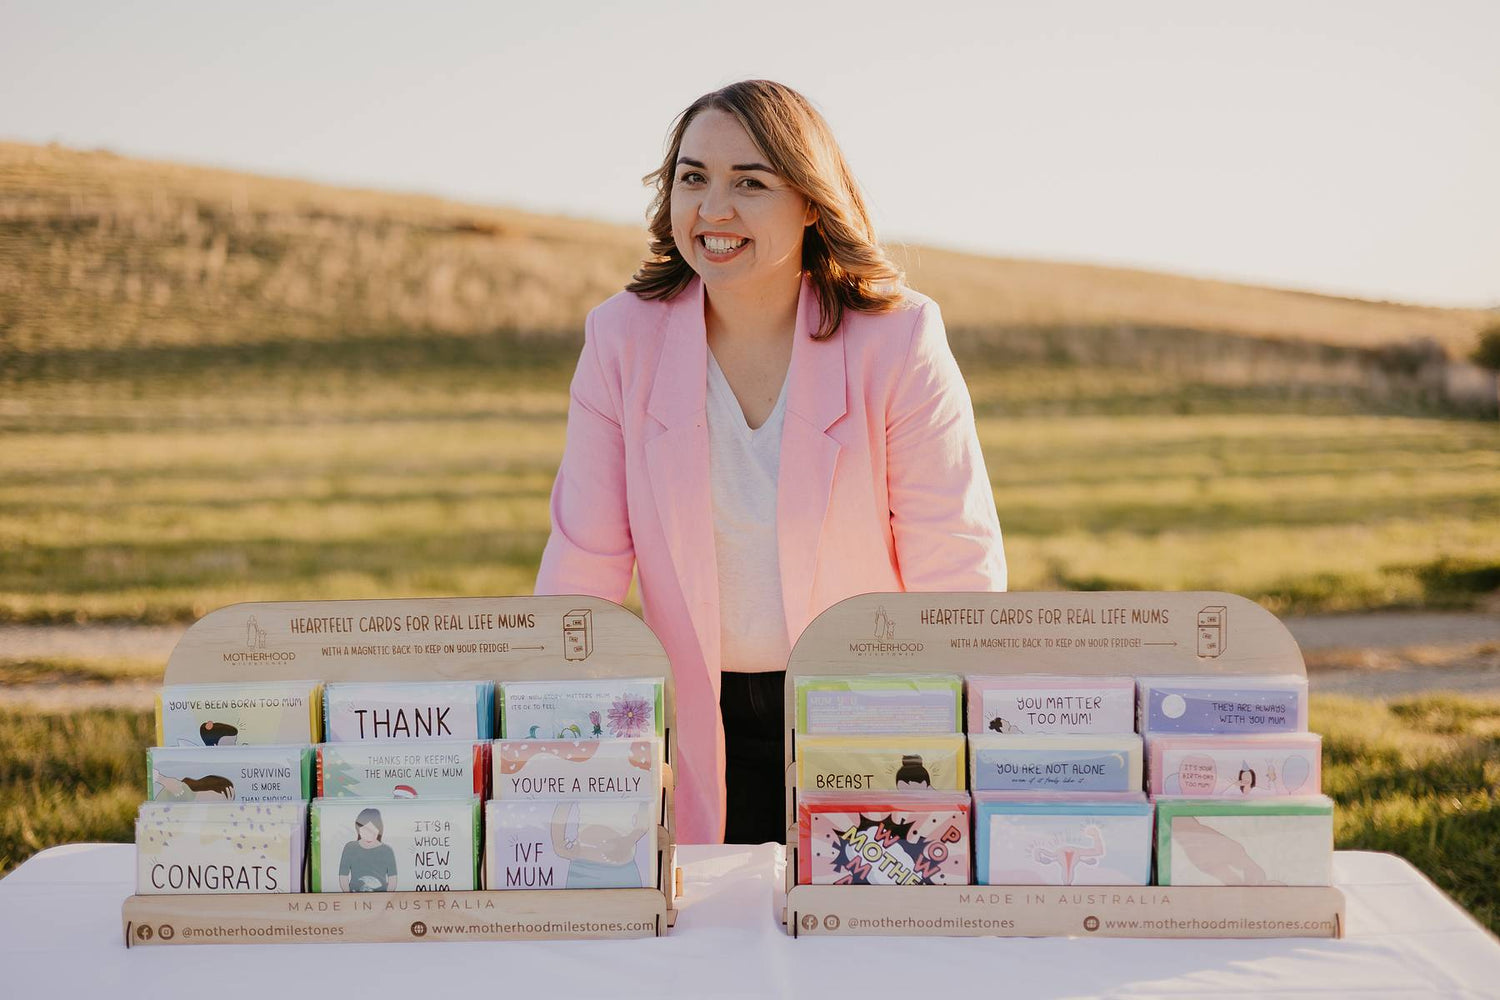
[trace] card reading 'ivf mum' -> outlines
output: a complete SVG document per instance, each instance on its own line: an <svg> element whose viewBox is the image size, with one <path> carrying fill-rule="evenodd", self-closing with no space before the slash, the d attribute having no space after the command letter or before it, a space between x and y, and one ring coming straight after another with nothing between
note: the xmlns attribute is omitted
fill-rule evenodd
<svg viewBox="0 0 1500 1000"><path fill-rule="evenodd" d="M496 800L486 803L486 868L488 889L643 888L656 886L657 862L657 805L651 801L592 801Z"/></svg>
<svg viewBox="0 0 1500 1000"><path fill-rule="evenodd" d="M157 746L205 746L310 744L318 742L321 727L319 681L287 681L166 685L157 701Z"/></svg>
<svg viewBox="0 0 1500 1000"><path fill-rule="evenodd" d="M314 892L458 891L478 889L480 799L472 797L449 799L314 799L310 811L311 866L310 889Z"/></svg>
<svg viewBox="0 0 1500 1000"><path fill-rule="evenodd" d="M658 678L597 678L582 680L508 681L501 685L503 735L506 739L565 740L611 738L631 739L665 735L662 702L663 681Z"/></svg>
<svg viewBox="0 0 1500 1000"><path fill-rule="evenodd" d="M653 738L640 740L497 740L493 746L493 788L496 799L624 799L657 801L661 786L661 741Z"/></svg>
<svg viewBox="0 0 1500 1000"><path fill-rule="evenodd" d="M440 740L489 740L493 733L494 684L490 681L447 681L439 682L344 682L327 684L324 695L328 742Z"/></svg>
<svg viewBox="0 0 1500 1000"><path fill-rule="evenodd" d="M157 801L184 802L257 802L306 801L312 797L312 747L297 746L148 747L148 798Z"/></svg>

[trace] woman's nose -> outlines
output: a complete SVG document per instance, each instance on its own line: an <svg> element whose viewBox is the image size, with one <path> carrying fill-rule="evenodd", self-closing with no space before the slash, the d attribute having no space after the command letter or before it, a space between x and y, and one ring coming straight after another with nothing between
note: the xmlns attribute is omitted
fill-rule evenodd
<svg viewBox="0 0 1500 1000"><path fill-rule="evenodd" d="M733 214L733 208L727 192L715 185L711 185L701 201L699 212L700 216L707 220L721 220L730 218Z"/></svg>

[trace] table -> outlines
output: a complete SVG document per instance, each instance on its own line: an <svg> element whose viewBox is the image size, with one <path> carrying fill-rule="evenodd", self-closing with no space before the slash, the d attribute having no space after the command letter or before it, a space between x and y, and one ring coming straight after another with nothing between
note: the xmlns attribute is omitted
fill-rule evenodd
<svg viewBox="0 0 1500 1000"><path fill-rule="evenodd" d="M963 985L967 994L1012 998L1098 996L1139 997L1500 997L1500 943L1405 861L1390 854L1336 852L1334 878L1347 897L1348 934L1344 940L1174 941L1092 939L789 938L779 923L783 854L778 846L681 846L686 887L677 927L663 938L628 941L460 943L216 945L124 949L120 904L133 891L134 847L127 845L68 845L41 852L0 881L0 996L82 998L148 997L152 1000L291 996L394 998L446 996L608 997L802 996L824 1000L930 996Z"/></svg>

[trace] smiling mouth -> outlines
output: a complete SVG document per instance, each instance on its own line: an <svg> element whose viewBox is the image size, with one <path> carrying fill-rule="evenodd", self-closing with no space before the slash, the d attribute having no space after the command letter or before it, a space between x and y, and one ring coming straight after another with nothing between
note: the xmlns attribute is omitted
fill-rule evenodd
<svg viewBox="0 0 1500 1000"><path fill-rule="evenodd" d="M698 241L711 256L726 257L733 254L751 241L747 238L737 238L713 236L699 236Z"/></svg>

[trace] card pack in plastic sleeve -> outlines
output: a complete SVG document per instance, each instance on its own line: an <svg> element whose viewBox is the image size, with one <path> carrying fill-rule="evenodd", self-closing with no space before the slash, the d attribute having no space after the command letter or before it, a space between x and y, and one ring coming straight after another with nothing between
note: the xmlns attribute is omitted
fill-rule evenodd
<svg viewBox="0 0 1500 1000"><path fill-rule="evenodd" d="M480 833L480 799L470 797L442 799L389 799L319 798L311 802L309 823L311 851L310 892L461 891L479 889Z"/></svg>
<svg viewBox="0 0 1500 1000"><path fill-rule="evenodd" d="M798 734L796 741L797 787L807 791L903 791L936 790L961 791L967 787L965 768L965 740L963 734L860 735L814 736Z"/></svg>
<svg viewBox="0 0 1500 1000"><path fill-rule="evenodd" d="M491 890L609 888L649 888L657 886L658 854L658 808L655 802L644 800L569 800L497 799L486 803L486 885Z"/></svg>
<svg viewBox="0 0 1500 1000"><path fill-rule="evenodd" d="M511 681L501 684L502 736L507 739L559 740L628 739L665 735L662 678L596 678L592 679Z"/></svg>
<svg viewBox="0 0 1500 1000"><path fill-rule="evenodd" d="M974 791L1136 792L1142 789L1142 738L1133 733L1110 734L970 735L969 740L971 782Z"/></svg>
<svg viewBox="0 0 1500 1000"><path fill-rule="evenodd" d="M329 683L324 690L327 742L401 742L423 740L490 740L493 734L495 688L492 681L464 681L360 682Z"/></svg>
<svg viewBox="0 0 1500 1000"><path fill-rule="evenodd" d="M1024 674L1016 675L976 675L966 678L968 705L968 731L973 734L1129 733L1135 730L1135 688L1132 678L1124 676L1075 676Z"/></svg>
<svg viewBox="0 0 1500 1000"><path fill-rule="evenodd" d="M823 735L899 733L904 734L961 732L962 679L954 675L880 675L802 676L795 680L796 729L799 734Z"/></svg>
<svg viewBox="0 0 1500 1000"><path fill-rule="evenodd" d="M1152 808L1143 793L1050 793L984 792L975 794L975 883L998 885L1147 885L1150 880Z"/></svg>
<svg viewBox="0 0 1500 1000"><path fill-rule="evenodd" d="M147 749L148 800L168 802L278 802L306 801L313 797L312 763L313 747L305 745L273 746L236 745L208 747L155 747Z"/></svg>
<svg viewBox="0 0 1500 1000"><path fill-rule="evenodd" d="M1278 676L1211 675L1205 676L1138 677L1138 731L1144 735L1163 733L1190 734L1247 734L1305 732L1307 728L1307 683L1305 677L1292 675Z"/></svg>
<svg viewBox="0 0 1500 1000"><path fill-rule="evenodd" d="M1156 797L1157 884L1166 885L1265 885L1318 886L1332 884L1333 803L1327 796L1226 799Z"/></svg>
<svg viewBox="0 0 1500 1000"><path fill-rule="evenodd" d="M1279 733L1247 736L1219 735L1153 735L1146 740L1148 790L1151 794L1234 798L1313 795L1321 793L1321 736L1310 733Z"/></svg>
<svg viewBox="0 0 1500 1000"><path fill-rule="evenodd" d="M798 880L800 884L841 885L964 885L970 881L970 797L967 793L931 792L847 793L804 793L798 798Z"/></svg>
<svg viewBox="0 0 1500 1000"><path fill-rule="evenodd" d="M491 743L483 741L422 740L397 743L383 741L321 744L317 749L318 795L323 797L408 798L458 798L485 795Z"/></svg>
<svg viewBox="0 0 1500 1000"><path fill-rule="evenodd" d="M157 745L165 747L191 747L247 745L311 745L321 739L321 719L320 682L310 680L166 685L156 700Z"/></svg>
<svg viewBox="0 0 1500 1000"><path fill-rule="evenodd" d="M576 800L601 799L657 800L661 790L662 742L655 738L634 740L614 739L592 740L497 740L493 746L493 794L497 799Z"/></svg>

